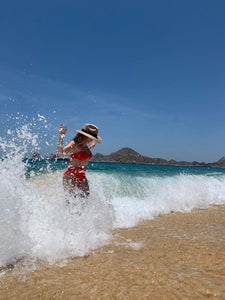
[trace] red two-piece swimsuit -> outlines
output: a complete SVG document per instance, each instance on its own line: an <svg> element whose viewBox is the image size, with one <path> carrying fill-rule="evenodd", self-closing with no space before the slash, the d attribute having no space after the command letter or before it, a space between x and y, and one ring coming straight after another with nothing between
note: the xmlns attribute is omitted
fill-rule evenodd
<svg viewBox="0 0 225 300"><path fill-rule="evenodd" d="M64 175L69 175L74 177L78 183L80 183L85 179L86 179L85 173L86 169L86 167L79 167L71 166L65 171ZM84 151L79 151L81 152L74 153L69 156L73 159L76 159L82 161L86 160L87 159L91 159L92 157L92 153L88 154L88 153Z"/></svg>

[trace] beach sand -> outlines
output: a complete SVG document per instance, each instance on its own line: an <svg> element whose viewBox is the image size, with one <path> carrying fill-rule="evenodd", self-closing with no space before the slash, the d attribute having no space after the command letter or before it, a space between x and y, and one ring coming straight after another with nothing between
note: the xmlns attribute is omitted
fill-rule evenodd
<svg viewBox="0 0 225 300"><path fill-rule="evenodd" d="M113 239L111 244L95 251L88 256L68 260L67 264L63 266L50 266L40 263L37 269L32 271L26 271L24 266L20 264L12 270L4 270L5 274L0 277L0 299L96 299L205 299L225 299L225 206L214 206L207 210L197 210L190 213L173 213L166 215L162 215L151 221L147 221L140 224L136 228L115 230L113 234Z"/></svg>

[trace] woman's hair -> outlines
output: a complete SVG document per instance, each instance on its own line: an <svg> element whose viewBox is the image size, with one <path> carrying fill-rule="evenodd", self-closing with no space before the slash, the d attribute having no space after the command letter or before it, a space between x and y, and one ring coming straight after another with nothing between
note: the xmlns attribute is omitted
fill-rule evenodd
<svg viewBox="0 0 225 300"><path fill-rule="evenodd" d="M88 137L82 134L78 133L77 134L73 139L74 142L78 144L85 143L85 141L87 141L90 139Z"/></svg>

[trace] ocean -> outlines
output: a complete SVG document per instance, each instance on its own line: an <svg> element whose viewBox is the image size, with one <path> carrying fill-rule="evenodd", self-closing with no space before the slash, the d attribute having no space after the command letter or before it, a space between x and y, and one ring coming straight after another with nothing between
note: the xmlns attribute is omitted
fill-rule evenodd
<svg viewBox="0 0 225 300"><path fill-rule="evenodd" d="M64 261L70 258L86 256L94 250L110 243L112 239L112 230L119 228L131 228L145 220L151 220L162 214L177 212L188 212L195 209L206 209L213 205L221 205L225 203L225 169L205 167L191 167L133 164L90 162L86 172L90 187L90 195L88 199L75 199L65 193L62 186L62 176L69 163L67 160L35 160L25 159L27 148L35 144L35 139L28 134L25 129L26 134L20 134L20 144L16 139L6 140L0 138L2 158L0 163L0 267L15 263L21 259L34 262L42 260L52 264ZM69 198L70 205L65 201Z"/></svg>

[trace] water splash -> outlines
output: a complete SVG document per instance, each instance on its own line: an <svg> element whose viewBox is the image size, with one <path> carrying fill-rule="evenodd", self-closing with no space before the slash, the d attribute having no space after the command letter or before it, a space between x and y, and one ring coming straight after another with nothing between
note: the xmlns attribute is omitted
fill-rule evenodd
<svg viewBox="0 0 225 300"><path fill-rule="evenodd" d="M85 255L94 249L108 243L111 237L110 231L113 223L113 211L111 206L94 195L86 201L79 199L70 199L71 195L66 195L62 186L62 172L59 171L54 173L50 171L45 176L33 177L29 179L26 178L27 161L24 159L31 149L36 151L38 148L38 135L32 132L32 127L25 124L15 130L8 130L8 134L7 138L1 138L0 143L2 159L0 161L0 260L0 267L14 262L22 257L27 257L30 259L43 259L53 263L60 259L76 256L81 256ZM71 204L69 206L65 200L69 198Z"/></svg>

